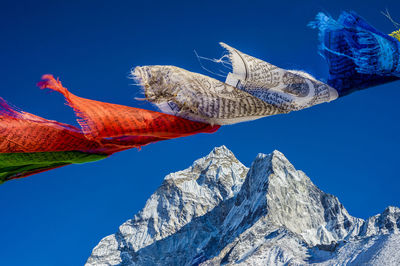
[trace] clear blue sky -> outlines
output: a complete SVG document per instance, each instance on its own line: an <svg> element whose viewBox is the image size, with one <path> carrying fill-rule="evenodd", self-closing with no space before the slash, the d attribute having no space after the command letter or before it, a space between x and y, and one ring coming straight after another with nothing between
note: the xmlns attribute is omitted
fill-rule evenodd
<svg viewBox="0 0 400 266"><path fill-rule="evenodd" d="M355 93L331 103L317 106L301 111L221 128L216 134L205 134L152 144L139 151L131 150L120 153L100 162L69 166L19 180L8 182L0 186L0 229L0 265L82 265L100 239L117 231L119 225L131 217L143 207L146 200L161 183L166 174L186 168L196 159L207 154L214 147L224 144L235 153L239 160L248 166L259 152L269 153L276 148L284 153L297 169L304 170L322 190L337 196L352 215L364 218L380 213L389 205L399 206L400 96L400 81ZM223 53L217 42L222 41L238 49L284 68L305 70L319 78L326 78L327 67L317 52L317 33L305 26L321 10L337 17L341 10L354 10L383 32L394 31L392 24L379 13L387 7L394 18L400 21L400 0L352 1L336 0L332 1L50 1L0 1L0 8L0 96L24 110L47 118L75 124L73 112L65 105L62 96L42 91L35 86L42 74L50 73L60 77L66 87L81 97L145 108L154 107L133 99L141 94L128 78L130 69L138 65L169 64L204 74L193 52L194 48L201 56L218 57Z"/></svg>

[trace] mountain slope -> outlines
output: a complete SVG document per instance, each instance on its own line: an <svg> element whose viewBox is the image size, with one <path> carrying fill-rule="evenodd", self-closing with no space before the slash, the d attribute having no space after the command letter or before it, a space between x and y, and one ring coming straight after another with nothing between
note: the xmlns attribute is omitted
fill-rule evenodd
<svg viewBox="0 0 400 266"><path fill-rule="evenodd" d="M400 208L389 207L381 214L371 217L365 221L351 216L335 196L325 193L316 187L304 173L295 169L282 153L275 151L269 155L259 154L249 169L242 165L226 147L222 146L214 149L209 155L196 161L188 169L168 175L158 190L151 196L143 210L122 225L117 233L105 238L96 246L86 265L217 265L224 264L255 265L266 264L270 265L289 264L294 265L315 264L330 265L348 263L366 263L392 265L400 264L400 256L397 251L400 247Z"/></svg>

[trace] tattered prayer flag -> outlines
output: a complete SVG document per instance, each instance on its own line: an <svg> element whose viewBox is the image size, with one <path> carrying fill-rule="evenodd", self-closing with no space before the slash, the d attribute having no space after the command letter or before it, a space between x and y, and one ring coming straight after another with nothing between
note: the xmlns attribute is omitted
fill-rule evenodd
<svg viewBox="0 0 400 266"><path fill-rule="evenodd" d="M4 99L0 98L0 153L12 153L35 152L60 151L69 151L74 150L86 152L93 152L98 153L103 149L100 143L87 139L78 128L69 125L46 119L22 111L18 111L7 104Z"/></svg>
<svg viewBox="0 0 400 266"><path fill-rule="evenodd" d="M266 116L286 112L280 106L276 106L263 101L252 95L239 89L210 77L195 73L173 66L145 66L141 67L136 67L132 74L144 88L144 92L147 100L153 103L163 112L195 121L199 121L212 124L224 125L257 119Z"/></svg>
<svg viewBox="0 0 400 266"><path fill-rule="evenodd" d="M0 98L0 183L13 179L24 177L74 163L80 163L89 162L105 158L110 154L108 147L92 140L88 140L79 129L69 125L45 119L22 111L18 111L14 108L10 107L4 100ZM115 144L111 148L116 149Z"/></svg>
<svg viewBox="0 0 400 266"><path fill-rule="evenodd" d="M136 67L132 74L144 88L144 92L147 100L153 103L164 112L196 121L222 125L230 124L257 119L262 117L285 113L303 109L320 103L332 101L338 97L337 91L328 85L318 81L308 74L300 71L285 70L263 61L245 54L223 43L221 45L228 50L233 72L228 74L225 83L204 75L190 72L174 66L150 66Z"/></svg>
<svg viewBox="0 0 400 266"><path fill-rule="evenodd" d="M93 154L76 151L60 151L58 152L42 152L20 153L0 153L0 184L6 181L13 179L25 177L34 174L71 164L78 164L96 161L106 158L109 155L101 154Z"/></svg>
<svg viewBox="0 0 400 266"><path fill-rule="evenodd" d="M328 84L338 90L340 97L358 90L397 80L400 78L400 62L399 51L400 45L398 32L395 32L390 36L379 31L366 22L365 20L353 12L342 12L337 21L323 13L318 14L315 21L311 22L310 26L319 30L320 46L320 51L327 61L329 66L329 77Z"/></svg>
<svg viewBox="0 0 400 266"><path fill-rule="evenodd" d="M202 132L207 133L215 132L220 127L192 121L166 114L135 108L85 99L72 94L50 75L45 75L43 81L39 83L41 88L49 88L61 92L80 117L79 122L83 130L69 125L45 119L10 107L4 100L0 98L0 183L13 179L24 177L66 165L96 161L107 157L113 153L132 148L139 148L152 142L191 135Z"/></svg>
<svg viewBox="0 0 400 266"><path fill-rule="evenodd" d="M199 133L211 133L217 131L220 126L213 126L208 124L191 121L175 116L147 110L92 100L79 97L71 93L63 87L60 81L56 80L50 75L45 75L42 82L38 84L41 88L48 88L62 93L65 97L68 103L75 111L80 118L78 122L82 128L83 132L87 138L100 140L107 138L106 142L110 143L110 138L116 138L117 143L122 143L120 137L135 136L140 136L142 142L164 139L168 139L192 135Z"/></svg>
<svg viewBox="0 0 400 266"><path fill-rule="evenodd" d="M241 52L223 43L220 44L228 51L228 55L232 68L232 72L227 75L226 83L247 92L252 95L272 105L277 106L287 112L299 110L310 107L314 105L335 100L338 96L337 90L322 82L317 80L307 73L300 71L282 69L276 66Z"/></svg>

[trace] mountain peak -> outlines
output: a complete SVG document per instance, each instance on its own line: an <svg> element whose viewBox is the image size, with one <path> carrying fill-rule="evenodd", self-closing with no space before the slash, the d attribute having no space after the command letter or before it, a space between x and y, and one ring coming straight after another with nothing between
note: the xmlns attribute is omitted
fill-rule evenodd
<svg viewBox="0 0 400 266"><path fill-rule="evenodd" d="M400 208L395 206L388 206L385 210L384 212L387 213L396 214L396 215L400 214Z"/></svg>
<svg viewBox="0 0 400 266"><path fill-rule="evenodd" d="M258 154L249 171L246 180L242 186L242 189L237 196L235 205L240 206L232 211L225 222L226 226L232 230L237 230L237 226L243 225L239 221L257 219L263 216L268 217L270 223L278 227L283 227L301 236L306 243L311 246L325 244L352 236L357 233L363 219L358 219L349 215L337 198L318 189L304 173L295 169L294 167L281 152L275 151L270 154ZM252 218L247 217L244 213L249 214Z"/></svg>
<svg viewBox="0 0 400 266"><path fill-rule="evenodd" d="M342 259L360 253L354 252L346 253L346 249L362 248L372 246L377 240L389 245L381 244L382 248L400 245L400 237L380 238L383 234L399 234L400 222L400 209L396 207L389 207L381 214L372 217L365 221L351 216L335 196L326 193L317 188L303 172L296 169L281 152L276 150L269 154L258 154L249 169L239 162L230 150L223 146L215 148L206 156L197 160L187 169L169 174L162 184L150 198L143 209L132 219L121 225L117 233L103 239L93 251L86 265L162 265L169 264L173 265L266 264L303 264L324 262L332 264L341 264ZM352 257L345 261L354 261Z"/></svg>
<svg viewBox="0 0 400 266"><path fill-rule="evenodd" d="M213 150L206 156L202 158L232 158L236 159L235 155L233 154L231 150L230 150L224 145L217 147L213 148Z"/></svg>
<svg viewBox="0 0 400 266"><path fill-rule="evenodd" d="M378 214L367 219L362 228L360 235L365 236L370 236L380 234L400 233L400 208L392 206L388 206L381 214Z"/></svg>
<svg viewBox="0 0 400 266"><path fill-rule="evenodd" d="M214 147L212 151L210 152L213 153L223 153L227 152L231 154L233 153L224 145L222 145L218 147Z"/></svg>

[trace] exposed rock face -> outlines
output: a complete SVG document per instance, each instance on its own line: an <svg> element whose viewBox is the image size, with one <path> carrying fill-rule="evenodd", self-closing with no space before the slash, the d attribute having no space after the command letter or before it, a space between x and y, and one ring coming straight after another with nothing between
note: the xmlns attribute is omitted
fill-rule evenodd
<svg viewBox="0 0 400 266"><path fill-rule="evenodd" d="M295 169L282 153L275 151L269 155L259 154L249 169L242 165L226 147L222 146L213 150L209 155L196 161L188 169L168 175L158 190L151 196L143 210L122 225L117 233L105 238L96 246L86 265L219 265L223 264L256 265L275 265L288 264L293 265L316 264L326 265L371 263L377 265L400 265L400 208L389 207L381 214L371 217L365 221L351 216L335 196L325 193L318 189L304 173Z"/></svg>

